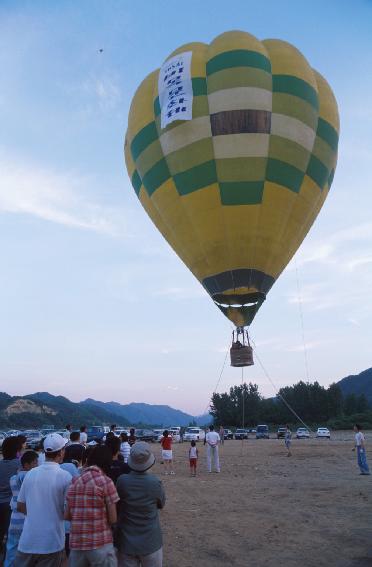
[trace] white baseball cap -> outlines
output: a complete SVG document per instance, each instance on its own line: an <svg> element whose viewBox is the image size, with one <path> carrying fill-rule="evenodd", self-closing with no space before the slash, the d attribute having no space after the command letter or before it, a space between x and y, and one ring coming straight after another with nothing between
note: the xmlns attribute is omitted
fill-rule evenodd
<svg viewBox="0 0 372 567"><path fill-rule="evenodd" d="M47 435L43 443L44 451L46 453L50 453L60 451L68 443L68 439L66 439L59 434L57 433L52 433Z"/></svg>

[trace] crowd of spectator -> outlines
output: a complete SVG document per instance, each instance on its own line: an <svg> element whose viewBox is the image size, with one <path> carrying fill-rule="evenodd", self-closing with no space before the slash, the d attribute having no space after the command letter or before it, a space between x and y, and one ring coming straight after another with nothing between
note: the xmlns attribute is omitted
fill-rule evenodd
<svg viewBox="0 0 372 567"><path fill-rule="evenodd" d="M54 432L47 435L38 451L25 450L25 436L7 437L2 446L3 458L0 462L0 542L5 567L60 567L68 563L70 567L100 566L105 567L162 567L162 537L158 513L165 503L165 495L161 481L149 471L156 460L148 444L135 439L134 431L129 435L115 436L115 425L107 435L104 443L88 446L84 425L79 431L72 431L70 426L66 426L66 437Z"/></svg>

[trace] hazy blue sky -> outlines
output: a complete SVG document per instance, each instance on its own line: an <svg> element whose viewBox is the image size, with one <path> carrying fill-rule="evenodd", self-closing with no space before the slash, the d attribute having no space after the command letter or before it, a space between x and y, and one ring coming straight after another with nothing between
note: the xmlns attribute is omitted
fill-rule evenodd
<svg viewBox="0 0 372 567"><path fill-rule="evenodd" d="M341 135L338 167L329 198L296 258L302 303L309 378L324 385L372 366L372 156L371 145L372 117L372 3L366 0L260 1L189 0L181 3L163 1L95 0L33 1L0 0L0 236L1 242L0 295L0 389L16 395L42 390L80 400L89 396L107 401L165 403L196 414L204 411L217 381L230 339L231 327L196 280L159 235L139 203L127 176L123 159L123 141L131 98L140 81L163 61L173 49L191 40L208 42L224 30L243 29L261 38L277 37L292 42L329 81L338 99L341 121ZM255 320L252 331L260 359L277 387L306 378L296 268L293 261L273 288ZM257 382L265 396L275 392L259 365L245 370L245 379ZM240 370L226 366L219 387L220 392L241 380Z"/></svg>

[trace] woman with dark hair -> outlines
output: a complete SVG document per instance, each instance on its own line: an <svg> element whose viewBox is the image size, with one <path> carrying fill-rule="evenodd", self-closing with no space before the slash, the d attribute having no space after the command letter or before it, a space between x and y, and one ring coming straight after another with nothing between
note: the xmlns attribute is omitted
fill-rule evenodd
<svg viewBox="0 0 372 567"><path fill-rule="evenodd" d="M96 446L89 453L87 457L87 465L83 470L81 476L74 480L67 493L67 504L65 512L65 519L71 521L69 542L70 548L69 566L74 567L80 565L101 565L105 567L116 567L117 563L111 527L117 520L116 504L119 499L114 483L107 475L112 459L111 450L106 446Z"/></svg>
<svg viewBox="0 0 372 567"><path fill-rule="evenodd" d="M19 444L18 447L18 452L17 457L18 455L19 459L26 449L26 446L27 438L24 434L20 434L16 437L17 439Z"/></svg>
<svg viewBox="0 0 372 567"><path fill-rule="evenodd" d="M3 458L0 462L0 555L3 550L3 540L8 531L11 512L10 503L12 496L12 492L10 486L10 478L17 473L20 466L20 462L17 455L20 447L20 442L17 436L12 437L7 437L4 441L2 447Z"/></svg>
<svg viewBox="0 0 372 567"><path fill-rule="evenodd" d="M93 447L88 453L86 463L86 468L95 466L100 468L106 475L108 475L112 458L111 452L107 446L103 445L99 445Z"/></svg>
<svg viewBox="0 0 372 567"><path fill-rule="evenodd" d="M121 446L121 438L114 436L106 439L106 445L111 452L112 460L110 466L110 470L108 475L113 481L116 485L117 480L121 474L128 474L130 471L129 465L125 463L123 457L120 452Z"/></svg>

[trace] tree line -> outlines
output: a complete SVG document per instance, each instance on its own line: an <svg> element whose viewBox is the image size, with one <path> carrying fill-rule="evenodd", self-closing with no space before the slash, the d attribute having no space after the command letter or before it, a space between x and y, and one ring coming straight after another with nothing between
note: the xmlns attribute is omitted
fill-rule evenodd
<svg viewBox="0 0 372 567"><path fill-rule="evenodd" d="M350 394L344 397L340 388L336 383L325 388L316 381L310 384L300 380L297 384L281 388L275 398L265 398L261 395L257 384L249 383L231 387L229 391L221 394L213 393L209 410L215 424L221 424L234 427L253 427L259 423L264 423L273 425L298 424L299 420L289 408L290 406L298 416L306 423L310 425L330 425L334 428L348 427L353 419L365 422L372 422L372 412L365 394L358 395Z"/></svg>

